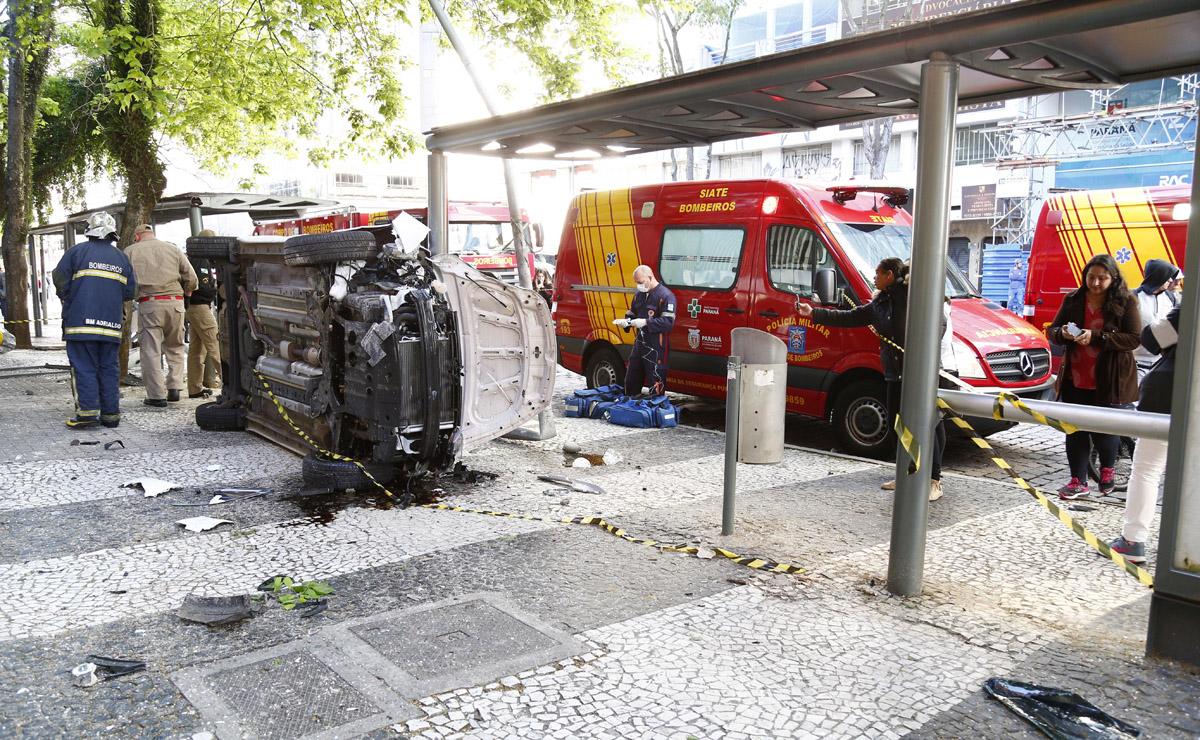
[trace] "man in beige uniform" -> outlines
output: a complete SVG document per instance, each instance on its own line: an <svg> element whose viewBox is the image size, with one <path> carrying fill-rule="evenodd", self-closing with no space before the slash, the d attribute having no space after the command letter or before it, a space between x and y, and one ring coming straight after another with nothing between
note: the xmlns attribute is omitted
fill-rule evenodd
<svg viewBox="0 0 1200 740"><path fill-rule="evenodd" d="M138 285L135 300L139 323L139 340L143 382L146 390L145 405L160 407L180 400L180 393L184 386L186 355L184 336L185 308L183 298L198 287L198 279L183 251L171 244L157 239L150 225L140 225L135 231L135 242L124 250L132 264ZM167 374L165 387L162 368L162 355L167 357Z"/></svg>

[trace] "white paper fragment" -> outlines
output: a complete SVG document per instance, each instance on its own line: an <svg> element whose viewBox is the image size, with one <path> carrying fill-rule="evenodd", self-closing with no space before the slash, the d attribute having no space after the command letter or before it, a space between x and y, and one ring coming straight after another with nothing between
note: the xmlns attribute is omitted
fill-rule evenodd
<svg viewBox="0 0 1200 740"><path fill-rule="evenodd" d="M406 250L415 251L430 232L428 227L406 212L402 212L392 221L392 230L399 246Z"/></svg>
<svg viewBox="0 0 1200 740"><path fill-rule="evenodd" d="M608 449L604 454L602 459L605 465L614 465L623 461L622 457L619 453L612 449Z"/></svg>
<svg viewBox="0 0 1200 740"><path fill-rule="evenodd" d="M589 468L592 466L590 461L585 458L580 457L575 459L572 463L571 467L576 468Z"/></svg>
<svg viewBox="0 0 1200 740"><path fill-rule="evenodd" d="M769 386L774 385L774 369L768 369L764 370L760 369L755 369L753 377L754 386Z"/></svg>
<svg viewBox="0 0 1200 740"><path fill-rule="evenodd" d="M234 523L230 520L218 519L202 516L184 519L176 521L176 523L184 526L188 531L199 532L206 531L224 523Z"/></svg>
<svg viewBox="0 0 1200 740"><path fill-rule="evenodd" d="M730 369L727 372L727 379L736 379L737 375L736 370Z"/></svg>
<svg viewBox="0 0 1200 740"><path fill-rule="evenodd" d="M224 503L226 500L223 496L219 495L215 495L208 503L209 505L218 504Z"/></svg>
<svg viewBox="0 0 1200 740"><path fill-rule="evenodd" d="M145 497L155 497L163 493L181 487L177 484L172 482L151 478L142 478L124 483L119 487L132 488L140 488L143 490Z"/></svg>
<svg viewBox="0 0 1200 740"><path fill-rule="evenodd" d="M219 464L213 464L208 466L207 466L206 470L211 472L214 471L218 471L222 469L222 466Z"/></svg>
<svg viewBox="0 0 1200 740"><path fill-rule="evenodd" d="M715 556L715 552L709 549L702 546L698 546L697 549L696 557L702 559L711 559Z"/></svg>

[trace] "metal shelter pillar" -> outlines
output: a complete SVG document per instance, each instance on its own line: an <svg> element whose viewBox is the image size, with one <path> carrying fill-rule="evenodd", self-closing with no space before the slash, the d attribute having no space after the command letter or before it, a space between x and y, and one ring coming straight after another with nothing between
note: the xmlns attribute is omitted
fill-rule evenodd
<svg viewBox="0 0 1200 740"><path fill-rule="evenodd" d="M193 198L189 205L189 221L191 236L198 236L200 231L203 230L202 214L201 210L202 202L200 198Z"/></svg>
<svg viewBox="0 0 1200 740"><path fill-rule="evenodd" d="M899 415L919 446L919 467L909 475L910 456L901 448L897 451L896 477L887 586L896 595L916 595L922 590L930 474L930 463L937 413L936 400L941 341L942 305L944 300L949 211L959 73L958 64L938 51L922 69L919 111L917 178L906 339L902 375L904 380Z"/></svg>
<svg viewBox="0 0 1200 740"><path fill-rule="evenodd" d="M448 254L448 183L446 155L441 151L431 151L428 158L428 225L431 230L430 241L430 250L433 255Z"/></svg>
<svg viewBox="0 0 1200 740"><path fill-rule="evenodd" d="M1200 449L1200 374L1196 369L1200 359L1200 300L1196 279L1185 279L1174 378L1166 476L1153 595L1151 601L1146 652L1200 666L1200 501L1200 456L1188 453ZM1185 264L1200 266L1200 183L1194 175L1200 171L1200 150L1195 151L1191 198L1192 206L1188 227Z"/></svg>
<svg viewBox="0 0 1200 740"><path fill-rule="evenodd" d="M34 330L34 336L39 338L43 336L42 321L44 314L42 310L44 290L42 283L42 277L39 273L39 263L36 257L35 236L30 234L27 241L27 245L31 294L32 300L32 323Z"/></svg>

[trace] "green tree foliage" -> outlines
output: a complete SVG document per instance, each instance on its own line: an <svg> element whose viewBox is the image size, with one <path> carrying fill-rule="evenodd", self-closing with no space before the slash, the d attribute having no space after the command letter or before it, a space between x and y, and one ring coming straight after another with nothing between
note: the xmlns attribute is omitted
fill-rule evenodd
<svg viewBox="0 0 1200 740"><path fill-rule="evenodd" d="M476 38L487 40L487 51L499 57L515 49L527 60L544 85L542 101L560 100L585 92L580 78L587 62L598 63L608 83L615 85L624 84L638 58L618 39L616 25L631 15L631 8L607 0L453 0L445 3L446 10L456 24ZM423 4L427 19L431 17L427 6Z"/></svg>

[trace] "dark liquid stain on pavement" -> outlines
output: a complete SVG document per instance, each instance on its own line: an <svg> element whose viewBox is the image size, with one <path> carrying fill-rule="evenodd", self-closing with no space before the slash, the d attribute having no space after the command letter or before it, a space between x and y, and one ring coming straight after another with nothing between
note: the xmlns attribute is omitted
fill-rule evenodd
<svg viewBox="0 0 1200 740"><path fill-rule="evenodd" d="M383 510L401 507L402 492L393 490L396 497L392 498L378 488L359 491L338 491L319 493L310 492L283 497L279 500L290 503L300 510L302 518L279 525L285 528L315 525L323 526L332 522L341 511L352 508L367 508ZM406 492L412 496L411 505L438 503L444 490L433 481L413 483Z"/></svg>

